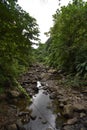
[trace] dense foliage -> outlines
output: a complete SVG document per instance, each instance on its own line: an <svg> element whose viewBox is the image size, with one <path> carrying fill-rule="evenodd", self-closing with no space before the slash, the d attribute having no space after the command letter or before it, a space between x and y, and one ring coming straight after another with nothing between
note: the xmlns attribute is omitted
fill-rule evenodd
<svg viewBox="0 0 87 130"><path fill-rule="evenodd" d="M33 52L35 59L34 57L35 61L36 62L40 62L38 63L46 64L46 63L48 59L48 52L46 48L47 48L45 44L39 43L39 47L38 48L33 50Z"/></svg>
<svg viewBox="0 0 87 130"><path fill-rule="evenodd" d="M21 8L17 3L17 0L0 0L0 87L4 86L8 86L12 84L14 78L16 78L19 74L25 67L30 65L32 61L32 45L34 40L38 40L38 33L39 33L38 29L38 25L36 24L36 20L33 18L27 13L23 10Z"/></svg>
<svg viewBox="0 0 87 130"><path fill-rule="evenodd" d="M56 13L53 17L54 19L54 26L51 28L50 33L50 37L51 39L48 50L49 52L49 65L55 67L53 68L61 69L66 72L68 73L72 73L76 75L85 76L86 76L87 72L87 2L83 2L82 0L73 0L73 2L68 4L69 5L61 7L61 9L56 11Z"/></svg>

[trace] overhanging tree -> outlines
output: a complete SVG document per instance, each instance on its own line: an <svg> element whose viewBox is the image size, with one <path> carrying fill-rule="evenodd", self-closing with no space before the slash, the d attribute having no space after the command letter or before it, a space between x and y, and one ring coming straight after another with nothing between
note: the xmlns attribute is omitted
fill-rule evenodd
<svg viewBox="0 0 87 130"><path fill-rule="evenodd" d="M38 40L38 35L39 31L38 30L38 26L36 22L36 20L23 10L22 10L20 6L18 5L16 0L1 0L0 3L0 86L2 86L5 84L10 83L9 86L12 82L14 77L17 77L19 73L19 70L21 70L22 66L28 66L32 61L32 48L33 40Z"/></svg>

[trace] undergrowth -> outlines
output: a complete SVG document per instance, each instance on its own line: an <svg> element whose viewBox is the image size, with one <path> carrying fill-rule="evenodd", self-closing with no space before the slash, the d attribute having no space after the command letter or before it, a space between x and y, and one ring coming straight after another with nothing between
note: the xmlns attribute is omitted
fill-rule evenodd
<svg viewBox="0 0 87 130"><path fill-rule="evenodd" d="M72 87L71 88L79 90L87 88L87 80L82 78L83 77L78 76L74 76L68 75L66 77L65 75L63 79L60 79L59 84L61 84L65 87L68 88Z"/></svg>

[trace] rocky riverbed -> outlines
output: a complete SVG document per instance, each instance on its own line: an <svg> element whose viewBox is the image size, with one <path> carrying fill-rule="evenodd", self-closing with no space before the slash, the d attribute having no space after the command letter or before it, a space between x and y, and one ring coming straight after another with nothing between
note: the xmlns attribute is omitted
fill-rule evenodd
<svg viewBox="0 0 87 130"><path fill-rule="evenodd" d="M31 98L33 98L31 97L37 93L38 93L37 81L41 81L41 85L45 91L45 92L49 93L50 97L55 105L53 105L53 108L56 113L57 116L56 121L56 127L57 125L61 119L64 119L61 125L60 130L87 130L87 86L84 90L78 91L71 88L67 88L63 87L59 82L61 80L59 79L64 80L62 75L61 77L61 74L57 74L55 70L45 67L42 65L38 64L31 67L28 72L20 76L19 80L20 84L24 87ZM31 116L31 114L32 112L28 109L29 103L24 95L17 90L13 89L14 90L7 90L6 94L4 94L0 95L0 130L25 130L24 125L25 124L29 122L31 118L35 118Z"/></svg>

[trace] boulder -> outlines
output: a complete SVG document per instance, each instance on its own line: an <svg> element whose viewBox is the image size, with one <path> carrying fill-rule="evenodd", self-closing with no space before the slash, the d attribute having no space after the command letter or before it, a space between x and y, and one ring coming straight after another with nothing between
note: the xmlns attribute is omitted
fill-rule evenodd
<svg viewBox="0 0 87 130"><path fill-rule="evenodd" d="M39 89L38 87L34 86L31 88L36 92L34 93L38 93Z"/></svg>
<svg viewBox="0 0 87 130"><path fill-rule="evenodd" d="M60 108L64 108L64 104L62 103L60 103L59 106Z"/></svg>
<svg viewBox="0 0 87 130"><path fill-rule="evenodd" d="M54 69L50 69L49 68L48 73L55 73L58 72Z"/></svg>
<svg viewBox="0 0 87 130"><path fill-rule="evenodd" d="M32 114L31 113L30 117L33 121L34 120L38 117L36 115Z"/></svg>
<svg viewBox="0 0 87 130"><path fill-rule="evenodd" d="M73 125L78 122L78 120L75 116L74 118L68 120L66 124L69 125Z"/></svg>
<svg viewBox="0 0 87 130"><path fill-rule="evenodd" d="M68 99L64 97L65 98L62 98L58 99L59 103L63 103L65 106L67 103Z"/></svg>
<svg viewBox="0 0 87 130"><path fill-rule="evenodd" d="M74 103L73 106L73 110L79 112L85 112L86 110L86 109L85 105L77 103Z"/></svg>
<svg viewBox="0 0 87 130"><path fill-rule="evenodd" d="M87 89L86 89L82 91L83 94L87 94Z"/></svg>
<svg viewBox="0 0 87 130"><path fill-rule="evenodd" d="M33 79L32 79L31 83L36 85L37 84L37 80Z"/></svg>
<svg viewBox="0 0 87 130"><path fill-rule="evenodd" d="M56 93L54 92L53 91L50 95L50 99L55 99L56 97Z"/></svg>
<svg viewBox="0 0 87 130"><path fill-rule="evenodd" d="M65 105L63 109L64 109L63 115L67 118L71 118L73 115L73 108L71 104L67 104L69 105Z"/></svg>
<svg viewBox="0 0 87 130"><path fill-rule="evenodd" d="M80 118L86 117L86 114L82 112L81 114L80 112Z"/></svg>
<svg viewBox="0 0 87 130"><path fill-rule="evenodd" d="M61 112L57 113L57 117L61 117L61 113L59 113Z"/></svg>
<svg viewBox="0 0 87 130"><path fill-rule="evenodd" d="M47 124L47 121L46 120L42 120L42 124Z"/></svg>

